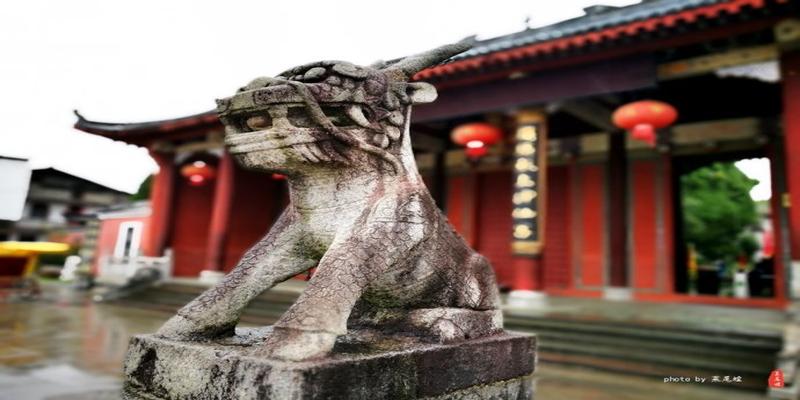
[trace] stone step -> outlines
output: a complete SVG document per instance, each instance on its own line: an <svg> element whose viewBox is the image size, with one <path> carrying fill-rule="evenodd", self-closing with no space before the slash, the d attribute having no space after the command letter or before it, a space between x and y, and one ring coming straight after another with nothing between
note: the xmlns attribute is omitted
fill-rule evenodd
<svg viewBox="0 0 800 400"><path fill-rule="evenodd" d="M733 326L729 323L721 323L715 320L688 322L678 322L673 320L668 322L660 322L625 319L618 319L610 317L558 313L546 314L520 314L512 310L506 310L507 319L518 319L523 320L530 324L557 322L563 324L576 324L588 327L607 328L626 328L664 331L672 333L699 334L706 336L711 335L719 337L732 337L761 338L770 340L779 335L778 329L762 329L746 328L742 326Z"/></svg>
<svg viewBox="0 0 800 400"><path fill-rule="evenodd" d="M187 296L189 298L193 298L205 291L209 287L198 285L184 285L172 283L166 283L153 287L147 290L152 294L157 293L160 295L169 295L167 294ZM282 290L271 290L265 292L257 298L266 298L280 300L296 299L299 293L298 292Z"/></svg>
<svg viewBox="0 0 800 400"><path fill-rule="evenodd" d="M749 363L726 357L670 353L630 347L624 347L597 345L583 345L571 343L557 342L541 340L540 345L541 352L565 354L580 354L595 357L670 367L683 368L706 371L709 373L727 375L732 372L758 374L765 373L767 376L775 364L767 360Z"/></svg>
<svg viewBox="0 0 800 400"><path fill-rule="evenodd" d="M622 338L636 338L651 341L658 341L674 343L683 343L695 345L706 345L723 346L735 349L745 349L764 352L777 351L781 348L782 336L778 333L754 332L749 333L741 332L730 332L714 330L704 331L699 329L668 326L635 325L626 323L591 321L586 321L561 317L529 317L507 316L505 320L506 326L510 329L519 329L527 331L576 332L593 335L604 336L614 336Z"/></svg>
<svg viewBox="0 0 800 400"><path fill-rule="evenodd" d="M778 350L763 351L759 349L722 347L711 345L705 346L689 345L682 343L665 342L654 340L572 332L537 330L536 334L540 341L540 346L546 349L550 343L569 344L580 346L613 346L621 348L642 349L647 351L696 357L722 358L726 360L747 363L769 364L774 362Z"/></svg>
<svg viewBox="0 0 800 400"><path fill-rule="evenodd" d="M563 315L535 316L505 315L506 329L536 333L539 338L539 357L541 361L662 379L667 376L734 376L743 376L744 383L730 386L736 389L765 389L766 378L775 364L775 355L781 348L781 336L774 332L751 332L739 330L733 331L708 327L663 325L602 320L590 320ZM173 313L205 290L204 286L168 283L133 294L116 302L129 306L153 309ZM242 321L254 325L267 325L275 322L296 299L300 291L292 289L268 291L256 298L242 315Z"/></svg>
<svg viewBox="0 0 800 400"><path fill-rule="evenodd" d="M591 353L591 349L601 346L613 347L619 349L627 349L644 350L654 353L667 353L682 356L723 359L734 363L743 362L762 364L769 364L773 362L776 349L770 352L764 352L759 348L745 352L743 348L736 349L716 347L712 344L708 346L688 346L683 343L664 342L659 340L635 339L622 336L611 336L603 334L587 334L583 332L551 331L544 329L519 329L519 326L507 325L508 329L536 333L541 339L540 345L542 350L549 351L552 343L553 350L566 346L573 351L586 347L586 353ZM254 324L268 324L277 320L291 303L278 304L265 299L257 299L243 312L242 321ZM128 298L125 303L139 307L157 308L162 311L174 312L186 302L176 298L169 302L138 301Z"/></svg>
<svg viewBox="0 0 800 400"><path fill-rule="evenodd" d="M208 288L205 287L192 285L165 284L137 292L118 301L125 302L141 300L151 303L155 303L169 305L174 305L181 307L199 295ZM274 290L266 292L255 299L252 304L266 303L277 306L285 306L287 309L297 298L299 294L295 292L281 291Z"/></svg>
<svg viewBox="0 0 800 400"><path fill-rule="evenodd" d="M537 353L538 361L545 364L554 364L598 370L617 373L623 376L633 376L652 377L655 383L662 384L664 378L671 377L686 377L694 379L695 376L704 377L710 382L713 376L717 376L721 379L726 375L732 377L742 376L742 383L732 384L726 384L726 388L733 389L763 392L767 385L767 378L771 369L765 370L766 372L760 374L742 373L734 370L730 372L720 371L697 370L692 368L667 366L648 362L635 362L604 357L600 357L583 354L567 353L555 353L539 349ZM676 385L682 383L670 383Z"/></svg>

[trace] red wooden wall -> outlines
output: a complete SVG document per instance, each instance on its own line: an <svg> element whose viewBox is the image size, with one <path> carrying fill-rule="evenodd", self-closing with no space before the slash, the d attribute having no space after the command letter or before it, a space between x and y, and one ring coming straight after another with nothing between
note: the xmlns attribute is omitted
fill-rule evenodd
<svg viewBox="0 0 800 400"><path fill-rule="evenodd" d="M472 242L473 247L489 259L495 270L500 285L511 286L514 276L511 243L512 220L511 216L512 206L512 179L510 171L495 171L473 175L453 176L448 178L448 187L446 212L451 223L467 240ZM570 190L569 167L557 166L549 168L546 231L543 273L546 287L557 287L562 288L570 286L570 225L571 221L569 199Z"/></svg>
<svg viewBox="0 0 800 400"><path fill-rule="evenodd" d="M577 210L573 213L579 217L577 233L578 239L573 245L573 257L577 257L579 268L580 286L598 288L604 284L604 268L606 253L604 236L607 230L605 220L606 209L605 204L605 164L599 163L597 164L579 164L575 169L579 175L577 184L578 192L575 199Z"/></svg>
<svg viewBox="0 0 800 400"><path fill-rule="evenodd" d="M544 289L602 290L605 284L608 265L606 169L606 162L589 162L549 167L546 205L545 248L542 259ZM634 290L649 293L670 293L672 288L673 233L670 161L668 157L648 159L631 159L629 166L629 251L630 285ZM512 184L510 171L497 171L475 175L452 176L448 178L447 215L456 229L469 239L474 234L474 247L492 262L500 284L511 285L514 275L511 248L511 204Z"/></svg>
<svg viewBox="0 0 800 400"><path fill-rule="evenodd" d="M545 233L545 248L543 256L543 276L545 288L566 288L571 286L571 272L570 235L571 223L570 190L570 166L552 166L548 168Z"/></svg>
<svg viewBox="0 0 800 400"><path fill-rule="evenodd" d="M495 269L499 284L510 285L513 279L511 244L512 220L511 216L512 208L511 198L512 194L512 179L510 171L487 172L480 175L478 203L479 204L477 229L478 237L475 248L490 260Z"/></svg>
<svg viewBox="0 0 800 400"><path fill-rule="evenodd" d="M658 175L658 160L637 160L630 163L631 203L630 201L631 248L636 250L631 253L630 259L632 286L636 289L657 289L657 279L663 267L659 262L660 252L658 246L658 234L657 229L658 219L664 215L659 215L657 202L664 200L658 198L658 185L661 181Z"/></svg>
<svg viewBox="0 0 800 400"><path fill-rule="evenodd" d="M271 175L244 170L237 166L235 170L233 204L225 250L224 267L226 272L231 270L239 260L245 251L264 236L274 221L278 217L284 206L283 198L286 191L285 182L272 179Z"/></svg>
<svg viewBox="0 0 800 400"><path fill-rule="evenodd" d="M608 228L606 204L606 165L603 161L549 167L545 232L545 248L542 259L542 274L545 289L601 290L606 282L608 250L606 236ZM630 160L629 180L630 200L630 251L631 287L638 291L667 293L671 290L672 256L672 210L668 159ZM480 173L476 178L468 175L448 178L447 213L452 224L466 237L475 234L474 247L491 261L501 284L511 285L514 275L511 248L511 203L512 185L510 171Z"/></svg>
<svg viewBox="0 0 800 400"><path fill-rule="evenodd" d="M465 205L466 201L466 186L465 182L467 178L464 176L453 176L448 179L446 200L447 202L445 209L448 219L455 229L466 238L467 236L465 219L466 215Z"/></svg>
<svg viewBox="0 0 800 400"><path fill-rule="evenodd" d="M173 272L174 276L196 277L202 269L205 263L205 259L215 181L210 182L202 186L191 186L186 179L180 178L176 182L176 190L175 194L173 228L170 247L172 247L174 258L174 267Z"/></svg>

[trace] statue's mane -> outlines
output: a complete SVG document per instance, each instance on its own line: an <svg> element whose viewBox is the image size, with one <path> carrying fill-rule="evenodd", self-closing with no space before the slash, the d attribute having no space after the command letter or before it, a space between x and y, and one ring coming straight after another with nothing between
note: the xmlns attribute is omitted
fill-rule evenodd
<svg viewBox="0 0 800 400"><path fill-rule="evenodd" d="M359 66L343 61L322 61L310 63L291 68L274 77L257 78L238 90L237 97L251 91L256 98L261 91L269 98L269 91L289 87L294 93L293 98L302 102L309 117L333 139L340 144L372 155L389 165L394 174L399 174L403 170L399 155L399 145L407 125L408 107L416 101L411 93L425 83L407 82L420 70L438 63L469 48L468 44L456 43L402 59L389 64L383 63L368 67ZM331 105L341 106L350 120L361 128L374 132L370 137L360 137L350 130L335 125L323 107ZM219 101L220 113L226 115L232 112L230 99ZM346 159L347 154L338 154Z"/></svg>

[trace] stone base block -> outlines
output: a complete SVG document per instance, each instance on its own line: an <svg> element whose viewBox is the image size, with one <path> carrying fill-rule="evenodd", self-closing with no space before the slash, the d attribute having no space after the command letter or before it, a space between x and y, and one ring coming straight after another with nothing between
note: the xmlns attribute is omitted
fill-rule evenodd
<svg viewBox="0 0 800 400"><path fill-rule="evenodd" d="M208 285L213 285L221 281L224 277L226 273L219 271L208 270L204 270L200 272L199 278L199 282Z"/></svg>
<svg viewBox="0 0 800 400"><path fill-rule="evenodd" d="M547 296L544 292L524 290L512 290L507 297L507 305L509 308L526 309L544 309L548 304L548 300Z"/></svg>
<svg viewBox="0 0 800 400"><path fill-rule="evenodd" d="M331 355L323 359L300 362L288 362L251 356L251 349L263 340L272 328L237 329L237 336L223 340L204 342L176 342L149 335L136 336L131 341L125 361L124 398L129 400L154 399L166 400L235 399L370 399L422 399L453 400L462 399L527 400L532 398L531 374L535 364L535 336L508 332L452 344L429 343L417 337L398 334L388 334L366 329L355 331L339 339Z"/></svg>
<svg viewBox="0 0 800 400"><path fill-rule="evenodd" d="M603 298L607 300L616 301L629 301L633 300L633 292L631 288L623 287L605 287L603 290Z"/></svg>

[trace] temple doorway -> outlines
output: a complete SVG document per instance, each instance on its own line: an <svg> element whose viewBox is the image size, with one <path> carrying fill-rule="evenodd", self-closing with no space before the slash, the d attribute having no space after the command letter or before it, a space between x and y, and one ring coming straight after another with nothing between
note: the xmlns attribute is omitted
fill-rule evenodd
<svg viewBox="0 0 800 400"><path fill-rule="evenodd" d="M775 298L775 231L773 225L770 160L758 151L726 155L699 155L676 157L673 161L673 178L675 213L675 289L677 293L745 299L750 298Z"/></svg>

